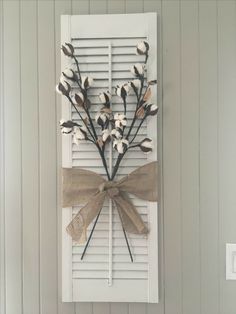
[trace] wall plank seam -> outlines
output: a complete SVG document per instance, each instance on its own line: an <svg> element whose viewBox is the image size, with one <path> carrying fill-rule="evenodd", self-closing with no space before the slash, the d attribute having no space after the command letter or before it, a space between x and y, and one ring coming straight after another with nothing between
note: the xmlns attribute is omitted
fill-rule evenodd
<svg viewBox="0 0 236 314"><path fill-rule="evenodd" d="M6 298L5 289L6 282L5 277L5 217L5 164L4 160L5 134L5 125L4 118L5 114L4 109L4 74L2 70L0 73L0 282L2 283L0 287L0 309L1 313L5 313ZM4 23L4 10L3 3L1 0L0 5L0 69L3 69L3 63L4 57L3 53L4 51L3 47Z"/></svg>

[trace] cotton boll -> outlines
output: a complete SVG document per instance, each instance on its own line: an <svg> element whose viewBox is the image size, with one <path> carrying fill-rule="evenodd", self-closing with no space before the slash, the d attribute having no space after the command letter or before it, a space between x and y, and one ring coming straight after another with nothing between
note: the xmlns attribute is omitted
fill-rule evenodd
<svg viewBox="0 0 236 314"><path fill-rule="evenodd" d="M65 96L69 96L70 90L71 92L71 87L68 83L68 82L65 81L61 79L61 80L57 86L56 87L56 91L60 94Z"/></svg>
<svg viewBox="0 0 236 314"><path fill-rule="evenodd" d="M150 153L153 149L153 143L152 139L148 138L145 138L140 144L139 146L141 150L145 153Z"/></svg>
<svg viewBox="0 0 236 314"><path fill-rule="evenodd" d="M116 138L114 139L118 139L122 138L122 133L121 129L117 128L118 129L113 129L111 132L112 137Z"/></svg>
<svg viewBox="0 0 236 314"><path fill-rule="evenodd" d="M74 71L70 69L65 69L63 72L64 76L66 76L68 78L73 78L74 76Z"/></svg>
<svg viewBox="0 0 236 314"><path fill-rule="evenodd" d="M145 69L144 65L143 65L139 63L136 64L131 67L131 73L135 76L139 77L144 75L144 69Z"/></svg>
<svg viewBox="0 0 236 314"><path fill-rule="evenodd" d="M119 86L117 86L115 90L115 91L117 95L117 96L122 97L121 94L121 87Z"/></svg>
<svg viewBox="0 0 236 314"><path fill-rule="evenodd" d="M153 104L146 104L145 107L145 111L147 116L153 116L157 114L159 109L157 105Z"/></svg>
<svg viewBox="0 0 236 314"><path fill-rule="evenodd" d="M107 107L109 108L110 107L111 95L109 91L105 92L103 92L99 94L99 98L102 104L103 104Z"/></svg>
<svg viewBox="0 0 236 314"><path fill-rule="evenodd" d="M105 143L110 137L110 133L109 129L106 129L102 131L102 141Z"/></svg>
<svg viewBox="0 0 236 314"><path fill-rule="evenodd" d="M87 133L85 129L86 128L80 127L75 127L74 130L74 136L73 140L74 139L77 144L78 142L78 141L82 140L86 140L87 138Z"/></svg>
<svg viewBox="0 0 236 314"><path fill-rule="evenodd" d="M122 127L127 125L127 119L125 115L124 114L116 113L114 116L115 123L115 127L118 128L122 128Z"/></svg>
<svg viewBox="0 0 236 314"><path fill-rule="evenodd" d="M61 119L60 122L61 132L65 134L68 134L72 132L77 125L78 127L78 124L70 120L67 120L67 121L63 119Z"/></svg>
<svg viewBox="0 0 236 314"><path fill-rule="evenodd" d="M141 81L139 79L135 79L130 82L129 83L130 87L137 91L140 90L141 86Z"/></svg>
<svg viewBox="0 0 236 314"><path fill-rule="evenodd" d="M130 85L127 83L126 82L123 86L124 90L125 88L126 94L127 96L130 92Z"/></svg>
<svg viewBox="0 0 236 314"><path fill-rule="evenodd" d="M61 48L64 54L69 57L73 57L74 53L74 47L69 43L65 43Z"/></svg>
<svg viewBox="0 0 236 314"><path fill-rule="evenodd" d="M117 86L115 89L115 91L116 95L120 97L121 97L124 101L127 96L130 90L129 85L127 84L123 84L125 85Z"/></svg>
<svg viewBox="0 0 236 314"><path fill-rule="evenodd" d="M128 140L124 139L115 139L113 142L113 148L117 150L119 154L123 154L126 149L128 148L129 144Z"/></svg>
<svg viewBox="0 0 236 314"><path fill-rule="evenodd" d="M84 97L83 93L79 92L78 93L74 93L76 94L71 97L71 98L74 105L82 107L84 104Z"/></svg>
<svg viewBox="0 0 236 314"><path fill-rule="evenodd" d="M81 86L83 89L87 89L93 85L93 78L91 77L86 76L82 76L81 79Z"/></svg>
<svg viewBox="0 0 236 314"><path fill-rule="evenodd" d="M107 113L106 113L104 113L100 112L96 114L95 119L95 120L99 126L100 125L103 129L104 127L108 122L109 116Z"/></svg>
<svg viewBox="0 0 236 314"><path fill-rule="evenodd" d="M148 53L149 49L149 45L146 41L142 41L138 43L136 47L136 50L137 54L142 55L146 55Z"/></svg>
<svg viewBox="0 0 236 314"><path fill-rule="evenodd" d="M65 79L73 81L76 81L77 79L77 74L71 69L65 69L62 73L62 77L65 81Z"/></svg>

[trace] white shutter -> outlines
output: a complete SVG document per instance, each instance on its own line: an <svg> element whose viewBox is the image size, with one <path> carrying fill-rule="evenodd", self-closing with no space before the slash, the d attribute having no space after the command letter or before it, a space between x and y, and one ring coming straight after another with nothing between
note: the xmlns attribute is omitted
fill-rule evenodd
<svg viewBox="0 0 236 314"><path fill-rule="evenodd" d="M157 203L150 203L131 196L133 202L142 216L143 220L147 222L150 232L147 236L127 234L134 261L131 262L118 214L115 208L111 207L109 203L105 204L85 256L81 262L81 256L84 246L73 243L65 230L74 215L80 208L62 208L62 245L63 301L68 302L74 301L89 302L158 302L158 272ZM147 71L147 79L156 79L157 75L156 71L157 67L156 60L157 49L156 38L156 13L146 13L146 14L62 16L62 43L71 42L75 48L82 74L86 73L95 79L94 87L89 90L90 99L92 103L91 111L93 115L101 106L97 97L99 92L110 90L114 93L114 87L123 82L133 79L130 69L132 64L144 61L144 57L135 54L135 45L142 40L147 40L151 47ZM70 136L62 136L62 167L80 167L97 172L105 176L105 171L99 156L94 146L86 143L76 146L72 142ZM152 117L148 124L144 124L137 139L142 139L148 135L154 140L155 150L149 155L145 155L137 149L128 152L123 160L116 178L118 179L134 170L138 167L152 160L157 160L157 131L156 118ZM77 120L77 115L63 99L62 104L62 118ZM127 113L129 124L135 108L135 97L131 95L127 100ZM112 108L114 112L122 111L121 101L115 95L112 100ZM116 157L108 152L107 157L112 168ZM62 69L68 65L69 59L62 55ZM156 92L154 87L153 101L156 102ZM91 230L93 223L87 231Z"/></svg>

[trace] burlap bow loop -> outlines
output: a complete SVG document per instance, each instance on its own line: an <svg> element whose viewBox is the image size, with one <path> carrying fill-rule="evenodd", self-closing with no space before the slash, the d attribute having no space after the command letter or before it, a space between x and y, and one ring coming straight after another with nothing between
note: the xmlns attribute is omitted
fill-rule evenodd
<svg viewBox="0 0 236 314"><path fill-rule="evenodd" d="M86 205L82 207L67 227L67 231L76 242L80 243L84 243L86 239L87 228L89 225L99 213L102 208L106 198L111 198L117 209L123 226L126 231L130 233L144 234L149 232L140 215L130 200L127 194L128 193L132 194L143 200L152 201L157 201L157 162L152 162L138 168L130 174L118 181L106 181L102 176L91 171L79 168L63 168L63 207L70 207L80 205L86 203Z"/></svg>

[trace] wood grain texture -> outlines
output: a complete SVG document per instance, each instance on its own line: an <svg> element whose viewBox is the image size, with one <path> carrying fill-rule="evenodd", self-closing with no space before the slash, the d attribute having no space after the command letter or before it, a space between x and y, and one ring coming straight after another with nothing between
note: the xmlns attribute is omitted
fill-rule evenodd
<svg viewBox="0 0 236 314"><path fill-rule="evenodd" d="M21 58L20 62L21 68L21 96L22 106L21 110L22 124L22 203L23 207L22 216L23 244L23 295L24 313L29 314L33 312L38 314L40 301L39 288L40 283L39 272L39 180L39 135L38 112L38 91L37 36L37 26L35 22L37 19L37 6L35 2L22 1L20 5L20 10L21 22L20 29L21 33L20 37L22 43L28 43L28 45L21 45Z"/></svg>

